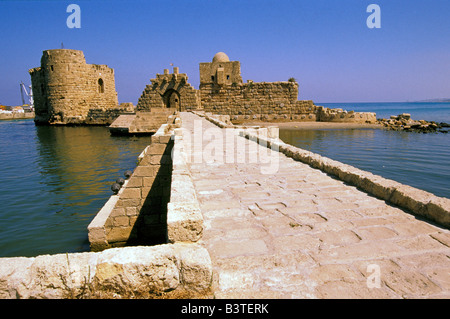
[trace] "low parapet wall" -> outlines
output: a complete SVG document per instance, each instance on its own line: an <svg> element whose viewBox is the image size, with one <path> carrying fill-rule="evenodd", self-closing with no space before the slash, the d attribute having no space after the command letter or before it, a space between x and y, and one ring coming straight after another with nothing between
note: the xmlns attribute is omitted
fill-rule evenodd
<svg viewBox="0 0 450 319"><path fill-rule="evenodd" d="M165 124L152 136L151 143L139 156L139 163L132 175L124 184L117 195L112 196L93 220L88 227L90 244L93 251L98 251L113 247L137 244L176 242L195 242L200 239L203 231L203 220L188 167L186 163L183 142L183 133L180 127L181 118L173 118L173 124Z"/></svg>
<svg viewBox="0 0 450 319"><path fill-rule="evenodd" d="M10 258L0 258L0 299L74 299L147 298L158 298L163 293L172 294L176 297L180 294L185 297L209 297L212 277L212 268L209 254L206 249L196 244L186 243L176 243L146 247L142 246L136 247L113 248L100 252L46 255L29 258L22 257Z"/></svg>
<svg viewBox="0 0 450 319"><path fill-rule="evenodd" d="M175 139L172 156L173 160L172 180L171 187L171 197L167 207L167 229L169 242L195 242L199 240L203 233L203 218L188 165L186 163L186 153L183 136L183 128L176 128L174 138Z"/></svg>
<svg viewBox="0 0 450 319"><path fill-rule="evenodd" d="M240 132L251 132L251 134L262 137L266 137L272 139L279 139L279 127L275 126L261 127L257 125L236 125L232 124L229 115L220 115L209 113L199 112L191 111L198 116L203 117L212 123L216 125L221 128L228 128L236 130L236 134L240 134Z"/></svg>
<svg viewBox="0 0 450 319"><path fill-rule="evenodd" d="M67 299L72 298L190 298L212 298L212 265L208 251L195 243L203 235L203 220L189 170L186 164L183 142L183 133L180 127L180 118L174 117L172 123L163 125L152 138L152 143L139 155L139 163L132 175L124 184L118 194L111 197L88 226L89 238L93 252L49 255L30 257L0 258L0 299L37 298ZM162 243L151 246L143 246L111 247L133 244L148 240L148 236L163 236ZM156 209L147 214L151 206ZM139 219L143 223L137 227Z"/></svg>
<svg viewBox="0 0 450 319"><path fill-rule="evenodd" d="M91 250L98 251L113 247L129 245L162 243L166 241L166 224L167 204L170 198L170 194L172 166L171 153L173 145L172 130L170 124L164 124L151 138L151 144L139 155L139 163L131 176L124 184L117 195L112 196L88 226L89 238Z"/></svg>
<svg viewBox="0 0 450 319"><path fill-rule="evenodd" d="M354 167L319 155L285 143L278 139L268 138L267 136L259 135L257 131L242 130L239 134L244 137L278 151L295 160L300 161L335 177L349 184L357 187L369 194L393 204L410 212L416 215L424 217L445 227L450 228L450 199L437 196L431 193L381 177Z"/></svg>
<svg viewBox="0 0 450 319"><path fill-rule="evenodd" d="M354 123L377 123L376 113L370 112L361 112L347 111L340 109L331 109L320 106L314 106L314 112L305 113L305 114L278 113L268 114L234 114L230 115L214 114L215 119L229 117L229 123L237 125L244 123L261 122L270 122L274 123L285 122L331 122ZM209 116L211 117L213 113L208 112ZM197 114L202 112L193 112Z"/></svg>

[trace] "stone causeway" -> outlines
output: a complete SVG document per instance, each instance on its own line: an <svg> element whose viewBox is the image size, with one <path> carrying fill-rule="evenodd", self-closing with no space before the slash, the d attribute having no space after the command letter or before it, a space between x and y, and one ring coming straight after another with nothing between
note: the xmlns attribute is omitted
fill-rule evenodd
<svg viewBox="0 0 450 319"><path fill-rule="evenodd" d="M135 296L139 290L163 292L188 292L177 296L198 296L221 299L342 299L450 298L450 200L395 182L286 144L279 140L277 127L238 126L231 124L229 116L198 112L178 112L152 136L152 143L140 154L138 166L119 192L110 198L88 227L91 252L39 256L31 258L0 258L0 298L66 298L80 297L88 287L112 290L112 298ZM165 240L150 245L147 241L151 236Z"/></svg>
<svg viewBox="0 0 450 319"><path fill-rule="evenodd" d="M418 217L406 210L390 204L321 171L248 139L236 135L234 140L227 140L235 154L245 155L249 158L252 152L259 153L261 163L238 162L228 163L225 158L215 157L209 161L195 162L196 152L204 152L208 147L198 150L192 149L192 161L189 166L204 221L204 233L198 243L209 251L212 261L214 277L213 283L216 298L450 298L450 233L448 229ZM191 113L181 113L182 127L186 130L185 134L197 134L214 150L213 143L223 143L218 139L208 139L207 131L213 129L216 125ZM275 173L261 173L261 167L269 167L270 160L264 157L278 158L278 167ZM217 149L227 147L219 145Z"/></svg>

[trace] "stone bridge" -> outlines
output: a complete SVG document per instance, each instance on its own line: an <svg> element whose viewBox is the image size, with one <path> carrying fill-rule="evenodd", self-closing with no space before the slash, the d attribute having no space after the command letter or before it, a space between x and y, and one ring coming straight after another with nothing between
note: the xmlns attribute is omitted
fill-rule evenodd
<svg viewBox="0 0 450 319"><path fill-rule="evenodd" d="M450 200L380 177L286 144L278 140L278 128L237 127L230 124L229 117L197 113L180 112L172 123L164 124L152 137L152 144L141 154L138 166L119 192L110 199L89 226L89 237L93 252L30 258L0 258L0 298L60 297L69 282L78 293L86 281L116 290L116 298L125 288L170 291L185 290L221 298L450 298ZM148 231L157 234L160 242L145 243L139 234L149 237ZM89 277L79 275L89 271Z"/></svg>

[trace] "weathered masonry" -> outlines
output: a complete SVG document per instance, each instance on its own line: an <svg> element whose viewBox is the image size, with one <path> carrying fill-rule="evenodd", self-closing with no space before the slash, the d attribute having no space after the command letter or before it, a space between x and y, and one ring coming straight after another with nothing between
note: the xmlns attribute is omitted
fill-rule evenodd
<svg viewBox="0 0 450 319"><path fill-rule="evenodd" d="M117 195L112 196L93 220L88 227L90 245L92 251L100 251L108 248L132 245L144 245L183 242L197 242L201 237L203 230L203 220L188 168L184 159L183 135L180 128L181 122L177 115L169 116L170 122L162 125L152 137L151 143L142 153L139 157L139 163L131 176L124 184Z"/></svg>
<svg viewBox="0 0 450 319"><path fill-rule="evenodd" d="M142 153L139 158L139 163L132 175L125 183L117 195L112 196L89 226L89 238L92 251L98 251L113 247L121 247L127 245L145 245L166 242L166 236L167 204L170 199L170 193L172 169L171 153L173 146L172 132L169 125L165 124L152 136L151 143Z"/></svg>
<svg viewBox="0 0 450 319"><path fill-rule="evenodd" d="M33 89L35 108L35 124L110 124L119 114L133 112L129 105L119 107L115 83L114 70L106 65L87 64L82 51L65 49L44 50L41 59L41 66L29 70Z"/></svg>
<svg viewBox="0 0 450 319"><path fill-rule="evenodd" d="M167 108L179 111L192 110L197 109L199 105L199 96L197 90L188 83L188 77L185 73L179 74L179 67L174 67L173 69L174 73L170 74L168 69L164 69L164 74L157 74L155 79L151 79L151 85L146 86L137 104L137 111L149 111L155 108Z"/></svg>
<svg viewBox="0 0 450 319"><path fill-rule="evenodd" d="M213 270L208 250L197 243L203 232L203 220L190 174L184 159L183 148L183 135L180 126L180 118L169 115L170 121L162 125L152 137L151 143L139 157L139 164L117 194L112 196L88 226L88 234L92 252L46 255L29 258L0 258L0 299L39 298L63 299L68 298L157 298L163 294L170 298L201 298L212 297Z"/></svg>
<svg viewBox="0 0 450 319"><path fill-rule="evenodd" d="M215 54L211 62L199 63L200 81L199 89L195 89L188 81L187 74L179 72L179 68L174 66L172 74L166 68L162 74L157 74L144 89L135 108L132 103L123 103L119 105L115 84L114 70L105 65L87 64L82 51L64 49L44 50L41 60L41 66L29 70L35 99L35 124L85 124L110 125L121 115L143 113L138 118L149 120L156 115L163 114L159 110L168 110L170 115L175 111L203 111L223 115L229 115L234 124L255 121L319 121L371 123L376 122L376 113L346 111L341 109L330 109L315 105L312 100L298 100L299 85L293 77L287 81L271 82L254 82L249 80L244 84L241 74L241 66L239 61L231 61L225 53L221 52ZM126 121L122 118L119 125L115 124L115 131L154 132L154 128L145 128L146 124L142 123L136 125L135 119L130 117ZM157 127L165 122L165 117L162 122L155 120Z"/></svg>
<svg viewBox="0 0 450 319"><path fill-rule="evenodd" d="M212 62L203 62L199 64L200 78L199 90L195 89L187 82L188 78L186 74L180 74L178 67L174 67L172 75L167 68L163 74L157 74L145 88L139 100L137 107L137 111L148 111L152 109L168 108L180 111L190 111L199 110L215 114L228 115L234 124L255 121L271 121L275 122L290 121L321 121L371 123L376 122L376 114L347 111L340 109L330 109L314 105L312 100L298 100L299 84L294 80L275 82L254 82L249 80L244 84L241 74L241 66L239 61L231 61L225 53L219 52L213 57Z"/></svg>
<svg viewBox="0 0 450 319"><path fill-rule="evenodd" d="M0 299L29 298L139 298L166 293L170 296L227 298L448 298L450 291L449 278L450 200L375 175L284 143L278 139L278 127L232 126L229 115L218 115L199 111L177 113L154 134L151 145L141 154L139 164L117 195L113 195L88 227L92 252L8 258L0 258ZM225 163L189 160L193 154L204 155L208 148L198 150L194 139L215 126L226 135L230 130L236 142L231 151L279 158L277 174L266 175L260 170L266 162L263 157L260 165L248 165L244 162ZM368 270L370 265L378 265L381 269L380 287L368 286L374 273ZM165 240L156 245L147 245L152 235L162 234ZM220 148L221 140L216 138L213 143ZM157 183L159 172L166 177ZM145 209L145 202L153 206L150 211ZM166 157L169 148L172 156Z"/></svg>

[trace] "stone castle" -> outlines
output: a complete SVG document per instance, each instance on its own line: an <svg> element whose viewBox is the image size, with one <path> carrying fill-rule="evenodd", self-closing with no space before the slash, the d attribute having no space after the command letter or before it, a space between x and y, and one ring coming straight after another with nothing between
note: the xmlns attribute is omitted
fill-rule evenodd
<svg viewBox="0 0 450 319"><path fill-rule="evenodd" d="M172 111L198 111L229 116L234 125L245 122L318 121L350 122L361 123L376 123L376 113L362 113L337 109L330 109L315 105L312 100L298 100L299 84L293 79L281 82L255 82L248 80L245 84L242 79L240 61L231 61L225 53L221 52L214 55L212 62L199 63L200 79L199 89L195 89L188 81L188 75L179 72L179 68L174 66L172 74L166 68L163 74L157 74L144 89L135 109L131 103L118 105L117 93L115 89L114 70L104 65L86 64L82 51L62 49L44 51L41 61L41 66L30 70L35 101L35 123L40 124L110 124L121 115L135 113L134 117L129 116L128 125L138 119L142 122L149 121L159 113L168 114Z"/></svg>
<svg viewBox="0 0 450 319"><path fill-rule="evenodd" d="M35 124L108 124L123 112L133 112L131 108L119 107L115 83L114 70L105 65L86 64L86 60L82 51L64 49L44 50L41 60L41 66L29 70L34 97L35 119Z"/></svg>

